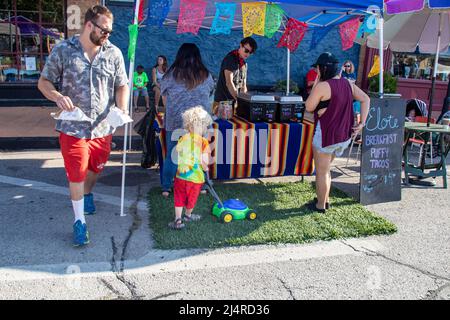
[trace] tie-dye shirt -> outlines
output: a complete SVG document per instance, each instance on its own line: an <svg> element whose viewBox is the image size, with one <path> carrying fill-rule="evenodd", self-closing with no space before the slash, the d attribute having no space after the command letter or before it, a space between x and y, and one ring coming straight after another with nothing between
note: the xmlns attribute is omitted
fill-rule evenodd
<svg viewBox="0 0 450 320"><path fill-rule="evenodd" d="M178 154L178 167L176 177L188 181L195 183L205 183L204 175L201 163L203 153L209 153L209 145L208 140L197 134L189 133L181 137L176 147Z"/></svg>

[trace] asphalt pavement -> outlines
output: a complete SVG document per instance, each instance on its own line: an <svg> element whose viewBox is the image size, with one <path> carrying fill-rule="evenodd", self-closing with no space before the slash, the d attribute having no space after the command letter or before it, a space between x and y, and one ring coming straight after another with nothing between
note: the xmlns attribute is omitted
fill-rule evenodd
<svg viewBox="0 0 450 320"><path fill-rule="evenodd" d="M433 187L402 186L402 201L366 206L370 210L397 224L398 232L393 235L319 242L301 245L270 245L216 249L174 250L157 250L153 246L146 195L150 188L159 186L159 168L145 169L140 168L140 152L134 151L127 154L125 189L125 217L120 216L122 167L123 154L117 150L112 153L111 158L95 189L97 209L97 215L87 217L92 242L84 248L73 248L71 244L73 217L61 155L58 150L1 151L0 182L0 299L289 299L293 300L316 299L450 299L450 191L442 188L442 179L436 179L437 185ZM346 168L344 158L336 160L333 170L333 185L357 198L360 167L352 161ZM261 179L263 181L299 181L299 176ZM248 178L247 183L259 182Z"/></svg>

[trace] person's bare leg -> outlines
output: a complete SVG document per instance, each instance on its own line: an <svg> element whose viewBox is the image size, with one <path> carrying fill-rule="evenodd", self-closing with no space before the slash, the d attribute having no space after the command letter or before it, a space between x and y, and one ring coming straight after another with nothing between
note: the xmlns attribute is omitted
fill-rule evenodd
<svg viewBox="0 0 450 320"><path fill-rule="evenodd" d="M148 95L143 98L145 98L146 108L147 112L150 108L149 103L149 96Z"/></svg>
<svg viewBox="0 0 450 320"><path fill-rule="evenodd" d="M331 155L319 152L315 147L313 150L314 159L316 168L316 186L317 202L316 207L319 209L325 209L326 201L328 194L329 196L330 178L330 167Z"/></svg>
<svg viewBox="0 0 450 320"><path fill-rule="evenodd" d="M158 110L158 106L160 98L160 89L158 87L154 87L155 97L155 110Z"/></svg>
<svg viewBox="0 0 450 320"><path fill-rule="evenodd" d="M134 105L134 109L137 110L138 108L137 104L139 96L135 96L133 97Z"/></svg>
<svg viewBox="0 0 450 320"><path fill-rule="evenodd" d="M193 209L194 208L190 209L186 209L185 214L187 216L191 216Z"/></svg>
<svg viewBox="0 0 450 320"><path fill-rule="evenodd" d="M175 220L180 219L181 219L182 215L183 207L175 207Z"/></svg>
<svg viewBox="0 0 450 320"><path fill-rule="evenodd" d="M84 184L84 194L88 194L91 193L96 183L99 175L89 170L88 171Z"/></svg>
<svg viewBox="0 0 450 320"><path fill-rule="evenodd" d="M326 199L326 203L330 203L329 196L331 188L331 165L335 158L336 157L335 154L332 154L331 156L330 165L329 176L328 174L329 180L328 187L328 191Z"/></svg>

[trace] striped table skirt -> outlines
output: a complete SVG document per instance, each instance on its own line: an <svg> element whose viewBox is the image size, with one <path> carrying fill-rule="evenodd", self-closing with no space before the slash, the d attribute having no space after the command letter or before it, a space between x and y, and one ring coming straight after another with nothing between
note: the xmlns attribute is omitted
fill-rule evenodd
<svg viewBox="0 0 450 320"><path fill-rule="evenodd" d="M209 139L214 163L210 165L210 177L214 179L227 179L250 178L296 175L314 175L314 166L312 150L312 144L314 129L314 124L305 120L304 123L267 123L263 122L253 123L239 117L235 116L229 120L215 120L209 132ZM159 135L156 142L161 174L163 169L163 165L166 154L165 131L163 127L163 116L157 115L154 126Z"/></svg>

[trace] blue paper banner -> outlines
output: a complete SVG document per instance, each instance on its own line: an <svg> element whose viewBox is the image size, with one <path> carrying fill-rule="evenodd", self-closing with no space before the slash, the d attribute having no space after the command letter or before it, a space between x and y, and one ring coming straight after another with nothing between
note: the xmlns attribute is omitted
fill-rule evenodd
<svg viewBox="0 0 450 320"><path fill-rule="evenodd" d="M359 29L357 34L356 39L361 38L363 37L365 33L370 34L375 33L376 31L376 26L377 20L375 17L371 16L367 16L364 20Z"/></svg>
<svg viewBox="0 0 450 320"><path fill-rule="evenodd" d="M167 16L169 12L172 5L172 0L152 0L150 3L148 11L148 25L153 26L157 26L161 27Z"/></svg>
<svg viewBox="0 0 450 320"><path fill-rule="evenodd" d="M216 9L215 17L212 23L211 27L210 34L230 34L233 25L236 9L236 3L215 3Z"/></svg>
<svg viewBox="0 0 450 320"><path fill-rule="evenodd" d="M439 8L443 9L446 8L450 8L450 0L429 0L429 7L432 8L436 9Z"/></svg>

